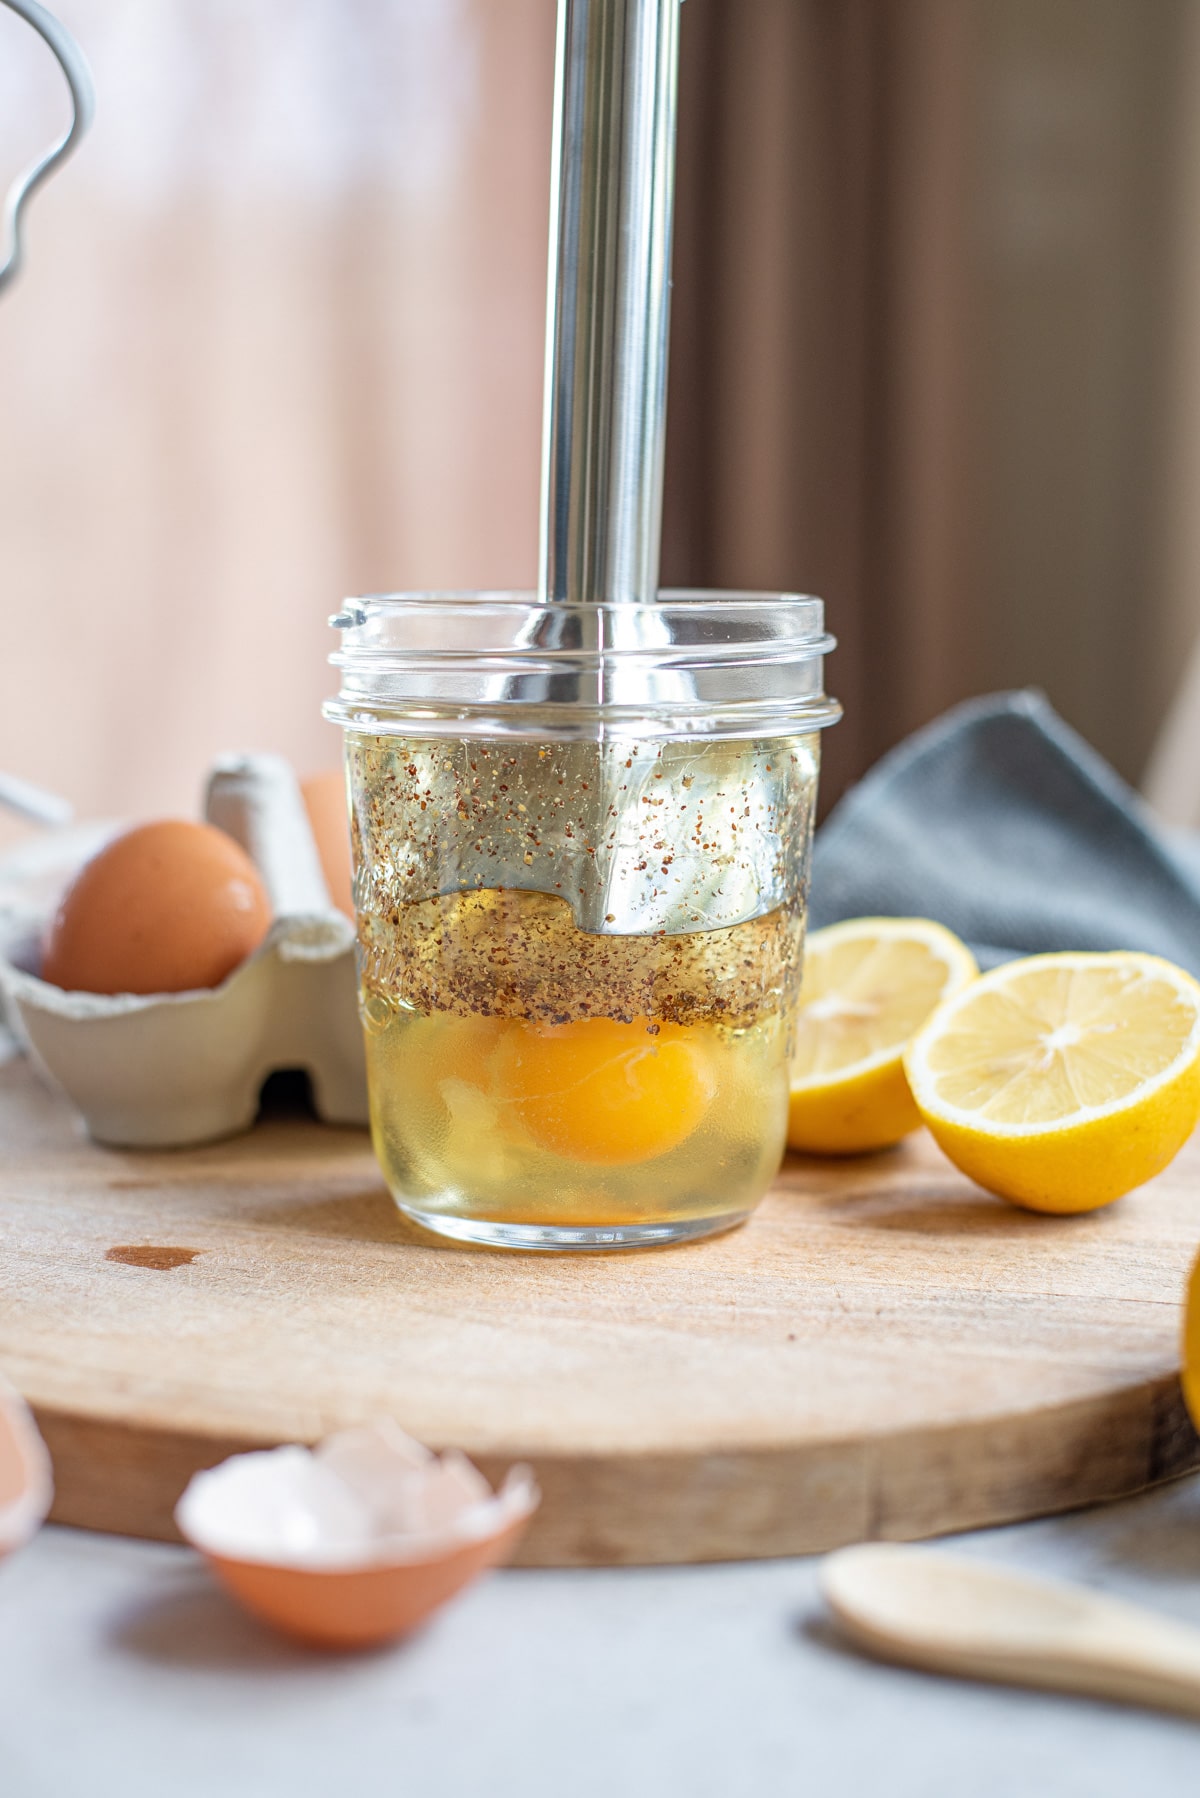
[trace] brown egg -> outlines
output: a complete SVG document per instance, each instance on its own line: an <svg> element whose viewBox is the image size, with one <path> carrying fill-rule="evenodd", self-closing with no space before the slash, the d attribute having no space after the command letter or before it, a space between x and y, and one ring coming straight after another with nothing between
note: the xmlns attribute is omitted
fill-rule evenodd
<svg viewBox="0 0 1200 1798"><path fill-rule="evenodd" d="M227 834L209 825L183 821L166 821L139 826L113 840L84 865L65 894L46 940L41 977L64 989L105 994L181 992L216 987L261 944L271 925L271 906L258 871L243 849Z"/></svg>
<svg viewBox="0 0 1200 1798"><path fill-rule="evenodd" d="M352 920L356 917L352 895L352 868L345 780L342 772L330 772L311 777L301 783L302 792L323 872L334 904Z"/></svg>

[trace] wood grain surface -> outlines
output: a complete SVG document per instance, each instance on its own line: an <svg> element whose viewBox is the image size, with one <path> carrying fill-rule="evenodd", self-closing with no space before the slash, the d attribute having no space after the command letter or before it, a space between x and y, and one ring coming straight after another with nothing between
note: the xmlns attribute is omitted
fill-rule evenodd
<svg viewBox="0 0 1200 1798"><path fill-rule="evenodd" d="M914 1538L1066 1508L1131 1491L1200 1464L1177 1379L1181 1292L1200 1237L1200 1139L1154 1185L1091 1217L1048 1220L1012 1210L961 1179L925 1137L884 1155L840 1163L790 1159L756 1218L724 1238L668 1250L553 1257L479 1252L435 1245L402 1222L379 1178L365 1136L297 1120L272 1121L229 1143L178 1153L118 1153L89 1143L70 1109L18 1063L0 1071L0 1369L31 1399L55 1461L58 1520L132 1534L172 1537L171 1510L190 1473L244 1447L315 1438L337 1426L388 1414L433 1446L460 1445L494 1475L516 1458L533 1462L546 1498L520 1556L535 1565L671 1562L797 1554L870 1538Z"/></svg>

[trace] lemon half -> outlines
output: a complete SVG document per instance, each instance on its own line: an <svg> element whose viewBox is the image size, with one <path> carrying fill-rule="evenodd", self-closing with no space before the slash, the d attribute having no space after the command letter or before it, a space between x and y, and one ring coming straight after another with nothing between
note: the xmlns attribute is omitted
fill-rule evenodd
<svg viewBox="0 0 1200 1798"><path fill-rule="evenodd" d="M1044 955L1002 965L941 1005L910 1045L905 1062L909 1083L925 1123L950 1159L980 1185L1024 1207L1057 1214L1102 1207L1162 1171L1190 1135L1200 1113L1200 985L1179 967L1146 953Z"/></svg>
<svg viewBox="0 0 1200 1798"><path fill-rule="evenodd" d="M792 1149L846 1155L891 1145L920 1126L921 1118L908 1087L902 1060L905 1046L941 1000L974 980L978 969L969 949L945 927L926 919L868 918L845 921L813 933L808 940L792 1067L788 1141Z"/></svg>
<svg viewBox="0 0 1200 1798"><path fill-rule="evenodd" d="M1194 1425L1200 1430L1200 1254L1191 1268L1185 1303L1182 1349L1182 1384L1185 1401Z"/></svg>

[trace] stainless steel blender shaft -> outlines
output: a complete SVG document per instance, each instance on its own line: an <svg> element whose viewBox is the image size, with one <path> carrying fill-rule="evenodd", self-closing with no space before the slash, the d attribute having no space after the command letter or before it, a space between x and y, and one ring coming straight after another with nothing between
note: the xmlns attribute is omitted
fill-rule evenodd
<svg viewBox="0 0 1200 1798"><path fill-rule="evenodd" d="M729 710L702 678L754 622L706 623L658 592L664 454L680 9L683 0L559 0L541 520L540 604L521 609L510 654L486 654L470 704L495 721L486 752L504 757L503 810L483 823L464 801L463 769L439 747L421 746L415 724L408 776L426 783L425 805L471 826L456 856L442 842L424 870L404 869L405 899L465 890L536 892L570 905L578 929L599 936L681 935L725 929L775 911L793 898L795 853L808 825L788 796L813 790L803 744L780 755L716 716ZM743 684L748 708L757 710L756 674L747 670ZM779 647L764 631L761 663L770 671ZM496 627L492 608L478 607L481 641ZM369 620L350 607L338 622L355 631ZM396 836L397 866L413 852ZM449 666L470 649L457 639ZM468 753L472 792L481 781Z"/></svg>
<svg viewBox="0 0 1200 1798"><path fill-rule="evenodd" d="M542 487L540 592L548 601L653 602L658 588L665 433L680 0L559 0Z"/></svg>
<svg viewBox="0 0 1200 1798"><path fill-rule="evenodd" d="M665 438L680 14L681 0L559 0L547 335L540 571L541 615L530 628L529 644L603 652L596 673L547 676L559 703L632 711L691 696L693 678L670 667L668 614L654 605L658 595ZM724 927L779 905L779 844L760 830L749 853L716 854L714 842L674 841L668 877L654 827L664 765L656 741L635 740L609 717L599 720L575 798L583 843L576 865L555 868L554 890L571 903L580 929L596 934L635 935ZM733 776L744 804L740 766L725 745L698 742L686 753L697 816L733 815L724 786ZM542 875L521 867L514 853L488 875L496 885L538 889Z"/></svg>

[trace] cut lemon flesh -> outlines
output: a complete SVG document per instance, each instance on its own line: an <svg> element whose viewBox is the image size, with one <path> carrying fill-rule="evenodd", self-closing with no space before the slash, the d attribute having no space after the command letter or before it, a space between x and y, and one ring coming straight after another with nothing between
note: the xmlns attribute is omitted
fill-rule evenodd
<svg viewBox="0 0 1200 1798"><path fill-rule="evenodd" d="M1120 952L1045 955L1003 965L940 1006L914 1040L905 1058L909 1082L921 1114L947 1155L978 1183L1024 1206L1054 1212L1082 1211L1108 1203L1162 1171L1190 1134L1200 1111L1200 985L1181 969L1152 955Z"/></svg>
<svg viewBox="0 0 1200 1798"><path fill-rule="evenodd" d="M893 1144L919 1126L921 1119L906 1083L903 1050L940 1001L974 980L978 968L967 946L941 925L926 919L865 918L847 921L814 933L808 940L791 1072L789 1143L793 1149L821 1153L856 1153Z"/></svg>

